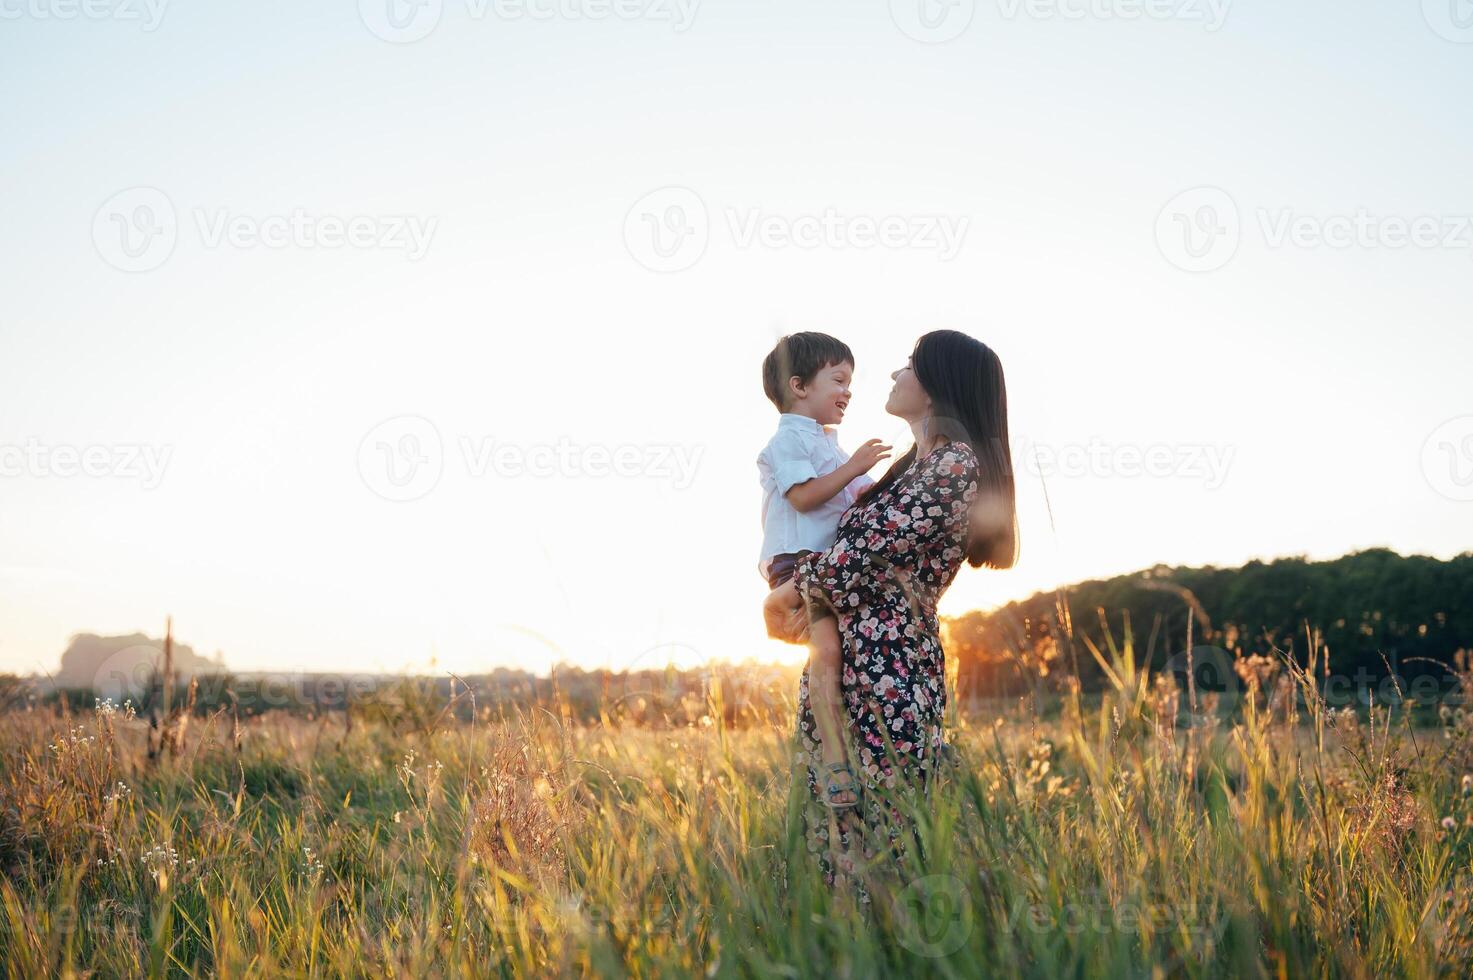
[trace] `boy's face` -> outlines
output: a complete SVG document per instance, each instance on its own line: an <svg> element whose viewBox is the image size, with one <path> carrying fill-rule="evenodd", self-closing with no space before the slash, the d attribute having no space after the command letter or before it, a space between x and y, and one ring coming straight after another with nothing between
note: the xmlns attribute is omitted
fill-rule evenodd
<svg viewBox="0 0 1473 980"><path fill-rule="evenodd" d="M836 425L841 422L850 399L850 385L854 369L852 363L846 362L824 366L807 385L802 384L802 379L795 377L789 379L790 411L812 418L822 425Z"/></svg>

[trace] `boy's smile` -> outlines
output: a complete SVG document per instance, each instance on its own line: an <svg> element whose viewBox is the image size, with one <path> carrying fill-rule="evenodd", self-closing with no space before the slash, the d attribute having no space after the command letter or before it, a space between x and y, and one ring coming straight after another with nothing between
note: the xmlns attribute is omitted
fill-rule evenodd
<svg viewBox="0 0 1473 980"><path fill-rule="evenodd" d="M853 373L853 365L846 361L838 364L827 365L818 372L810 383L805 386L795 377L791 389L793 400L790 411L812 418L822 425L837 425L842 421L851 397L850 387Z"/></svg>

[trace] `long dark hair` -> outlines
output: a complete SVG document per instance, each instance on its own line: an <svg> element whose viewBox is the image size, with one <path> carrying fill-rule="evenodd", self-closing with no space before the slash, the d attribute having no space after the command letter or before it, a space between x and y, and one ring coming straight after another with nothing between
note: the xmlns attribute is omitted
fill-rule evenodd
<svg viewBox="0 0 1473 980"><path fill-rule="evenodd" d="M924 334L917 342L910 361L917 380L932 401L933 413L927 424L929 433L969 444L979 462L978 493L971 511L966 557L971 567L1011 568L1017 560L1018 544L1014 477L1008 432L1006 389L1002 365L996 353L976 339L958 331L942 330ZM916 460L918 449L912 445L865 494L866 501L893 485Z"/></svg>

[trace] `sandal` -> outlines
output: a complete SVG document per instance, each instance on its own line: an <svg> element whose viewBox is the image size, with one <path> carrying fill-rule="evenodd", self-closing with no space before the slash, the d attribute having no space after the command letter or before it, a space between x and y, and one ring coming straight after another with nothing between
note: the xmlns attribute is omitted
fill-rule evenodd
<svg viewBox="0 0 1473 980"><path fill-rule="evenodd" d="M849 810L858 806L860 793L858 784L851 769L848 765L840 763L830 765L826 767L829 774L825 781L824 804L834 810ZM836 802L836 797L847 792L855 798L850 801L842 803ZM849 779L841 784L834 777L841 774L847 774Z"/></svg>

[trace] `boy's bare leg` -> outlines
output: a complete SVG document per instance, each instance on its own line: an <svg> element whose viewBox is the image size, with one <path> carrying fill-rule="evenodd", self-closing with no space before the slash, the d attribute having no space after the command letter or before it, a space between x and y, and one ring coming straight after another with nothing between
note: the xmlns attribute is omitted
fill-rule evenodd
<svg viewBox="0 0 1473 980"><path fill-rule="evenodd" d="M821 760L825 766L824 781L829 777L828 766L845 762L844 727L842 720L840 661L840 640L836 618L825 616L810 623L809 695L812 711L819 730ZM833 804L842 806L854 803L858 797L854 789L846 789L829 799Z"/></svg>

